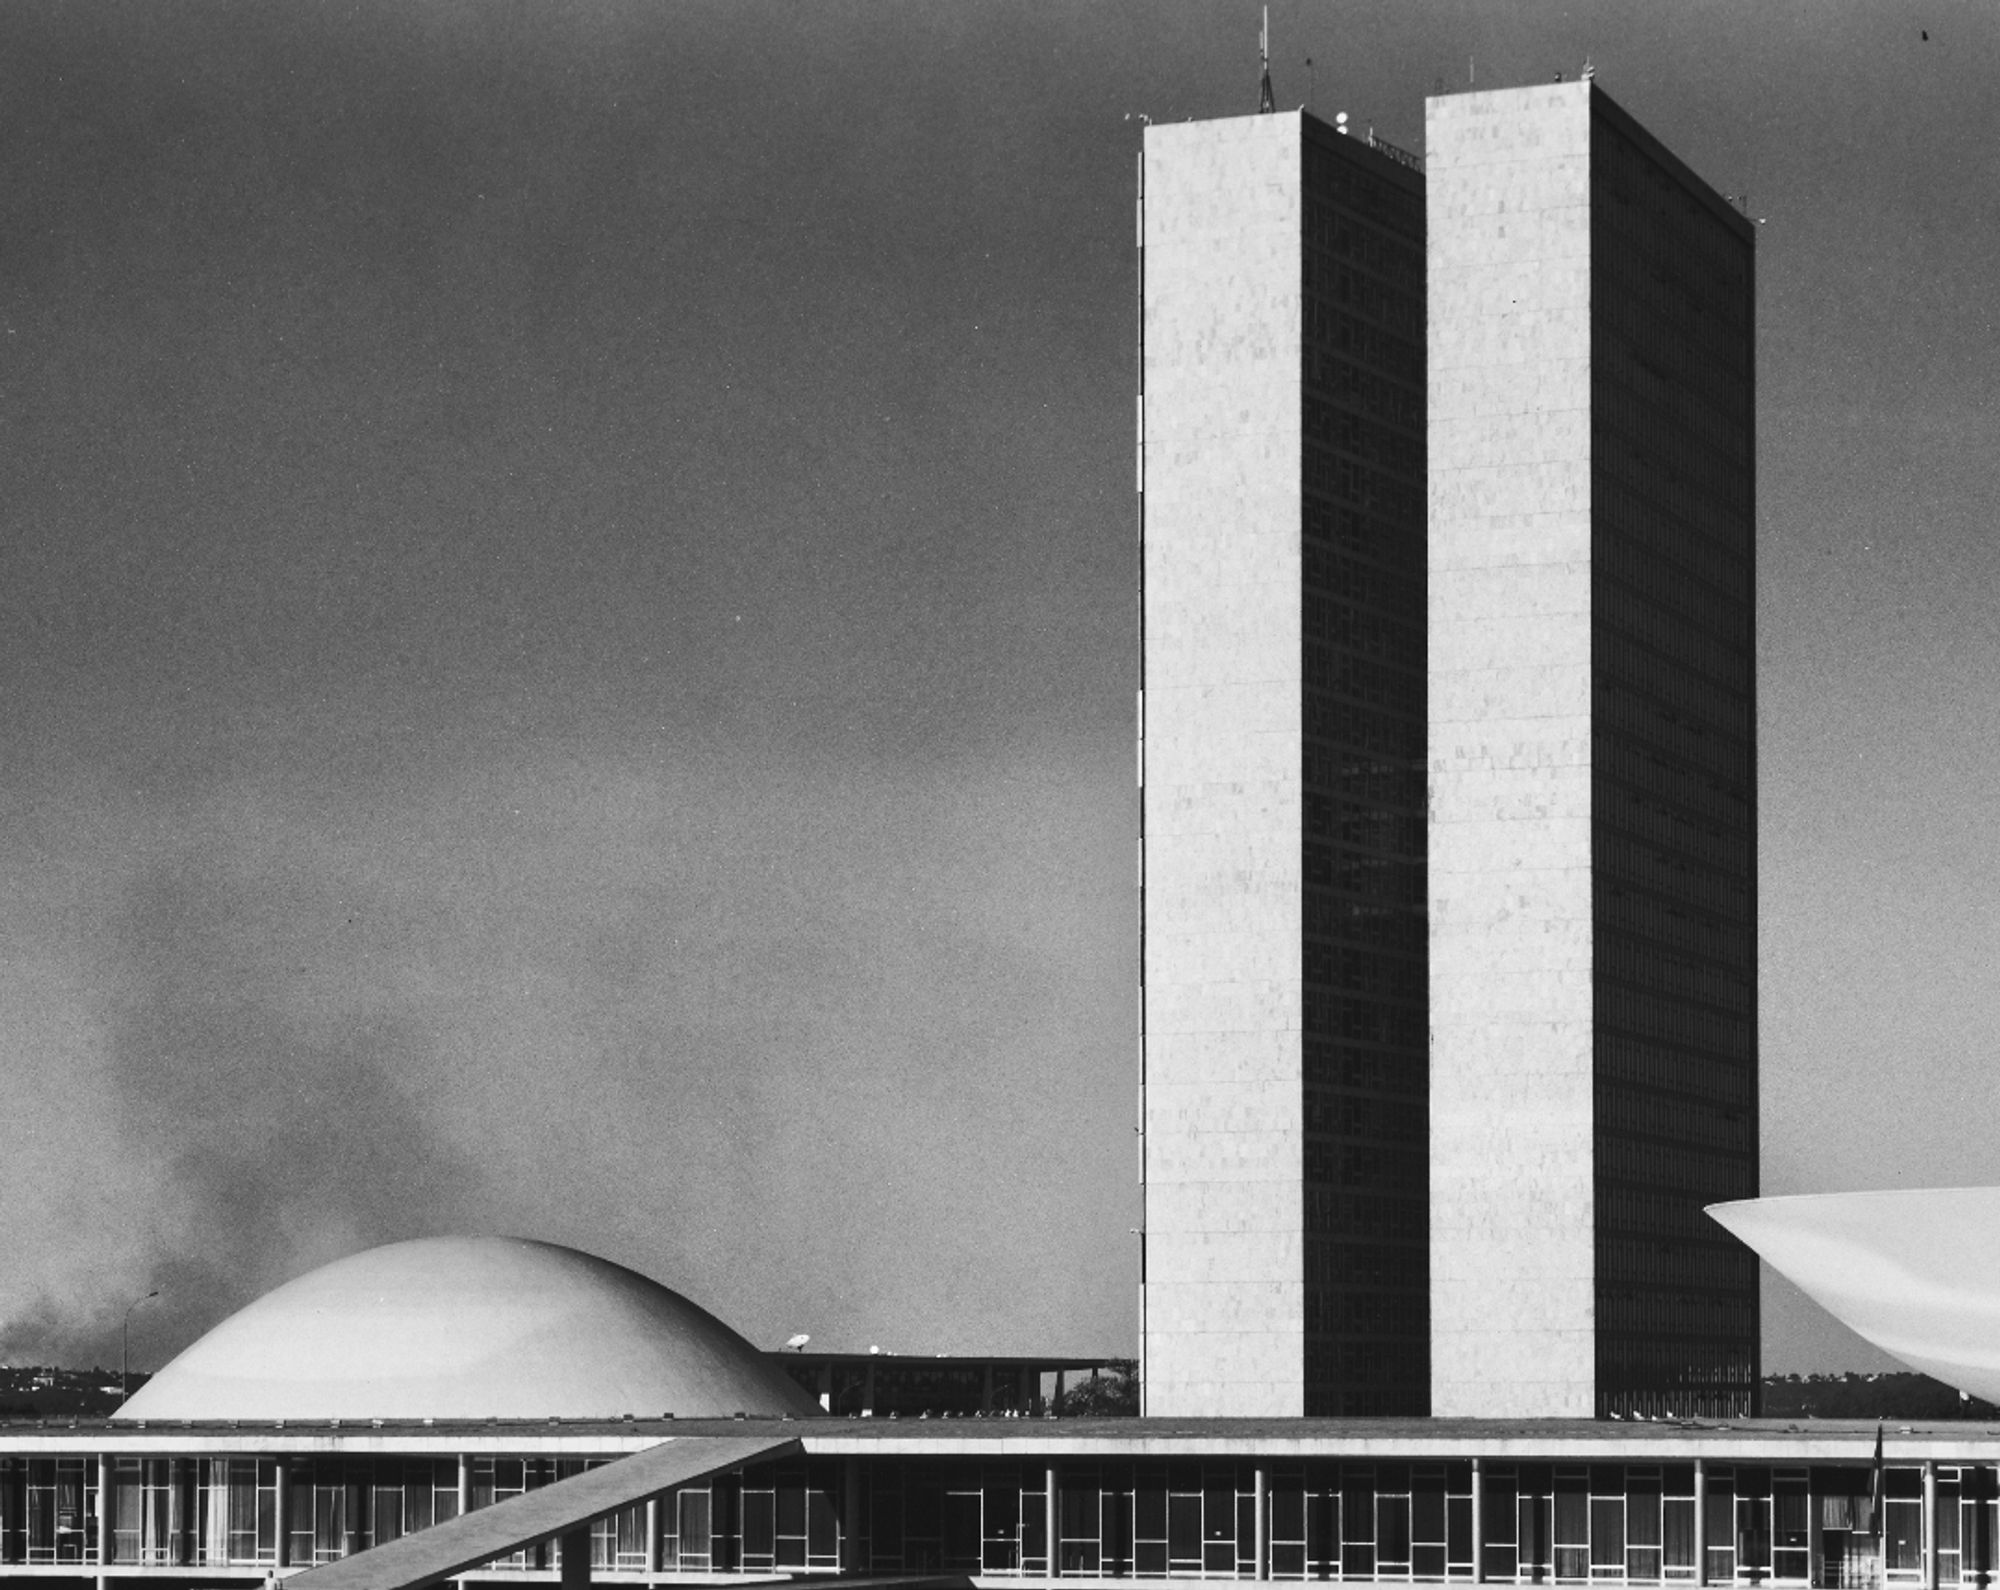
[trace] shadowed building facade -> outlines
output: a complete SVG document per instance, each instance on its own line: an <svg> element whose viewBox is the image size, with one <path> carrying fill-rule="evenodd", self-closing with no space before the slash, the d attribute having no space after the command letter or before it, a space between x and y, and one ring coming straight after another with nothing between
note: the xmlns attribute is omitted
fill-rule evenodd
<svg viewBox="0 0 2000 1590"><path fill-rule="evenodd" d="M1142 1118L1146 1221L1142 1323L1148 1412L1288 1415L1423 1413L1428 1398L1424 883L1423 180L1411 159L1293 113L1147 128L1142 174L1141 625Z"/></svg>
<svg viewBox="0 0 2000 1590"><path fill-rule="evenodd" d="M1433 1410L1440 1415L1749 1414L1759 1379L1756 1259L1701 1215L1704 1204L1756 1194L1753 230L1748 222L1588 81L1432 99L1428 106L1431 1205Z"/></svg>
<svg viewBox="0 0 2000 1590"><path fill-rule="evenodd" d="M1141 181L1141 735L1143 1344L1149 1413L1537 1415L1750 1412L1758 1379L1756 1261L1700 1211L1756 1192L1753 271L1751 226L1589 82L1433 99L1424 166L1298 113L1148 128Z"/></svg>

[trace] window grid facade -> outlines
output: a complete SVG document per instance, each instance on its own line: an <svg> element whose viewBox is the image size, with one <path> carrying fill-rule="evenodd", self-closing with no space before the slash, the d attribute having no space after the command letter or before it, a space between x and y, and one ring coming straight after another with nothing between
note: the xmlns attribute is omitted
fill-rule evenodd
<svg viewBox="0 0 2000 1590"><path fill-rule="evenodd" d="M663 1578L841 1570L847 1544L857 1571L1023 1578L1471 1582L1477 1554L1486 1583L1648 1584L1759 1584L1838 1587L1928 1583L1922 1467L1886 1466L1877 1510L1869 1467L1708 1463L1699 1488L1694 1464L1484 1462L1476 1483L1471 1461L1344 1462L866 1460L844 1488L841 1459L812 1458L754 1467L661 1498L657 1542L647 1539L647 1508L634 1507L593 1527L593 1572ZM275 1566L277 1465L269 1459L116 1459L112 1463L110 1566L256 1569ZM456 1513L456 1464L449 1460L311 1458L287 1464L289 1565L325 1563ZM96 1568L95 1458L0 1459L0 1566ZM1992 1582L2000 1523L2000 1470L1988 1465L1936 1465L1936 1582L1978 1587ZM582 1460L475 1459L476 1495L498 1501L582 1469ZM490 1569L550 1573L556 1559L549 1550L513 1554ZM1259 1574L1257 1512L1261 1469L1267 1558ZM1055 1563L1050 1565L1050 1487L1055 1501ZM860 1508L848 1542L848 1498Z"/></svg>
<svg viewBox="0 0 2000 1590"><path fill-rule="evenodd" d="M1596 94L1591 122L1593 845L1597 1413L1750 1415L1758 1382L1758 1267L1754 1255L1701 1215L1705 1204L1756 1196L1758 1168L1756 1077L1752 248Z"/></svg>
<svg viewBox="0 0 2000 1590"><path fill-rule="evenodd" d="M90 1562L97 1555L97 1465L86 1458L59 1458L15 1459L0 1463L0 1558L9 1563L44 1565Z"/></svg>
<svg viewBox="0 0 2000 1590"><path fill-rule="evenodd" d="M1421 180L1302 116L1304 189L1302 445L1303 691L1305 1414L1423 1414L1429 1405L1427 959L1425 856L1424 222Z"/></svg>
<svg viewBox="0 0 2000 1590"><path fill-rule="evenodd" d="M1899 1464L1883 1470L1879 1521L1868 1467L1708 1463L1698 1503L1695 1464L1485 1462L1480 1474L1476 1544L1472 1462L1377 1463L1319 1460L1262 1465L1267 1561L1257 1572L1258 1464L1232 1461L1096 1462L868 1461L843 1491L840 1459L817 1458L750 1468L661 1498L658 1542L647 1540L647 1508L634 1507L593 1527L592 1571L658 1578L840 1570L848 1495L859 1503L854 1566L873 1573L962 1573L1001 1578L1318 1580L1363 1583L1472 1581L1475 1544L1486 1583L1692 1584L1704 1568L1709 1583L1829 1586L1926 1583L1923 1469ZM117 1459L113 1464L111 1566L253 1568L274 1566L277 1466L268 1459ZM312 1501L288 1521L291 1566L328 1562L456 1512L456 1465L447 1459L294 1459L286 1503ZM0 1460L0 1564L91 1569L96 1562L94 1458ZM2000 1469L1940 1463L1935 1470L1937 1583L1989 1585L2000 1526ZM475 1493L498 1501L584 1467L573 1459L475 1460L491 1477ZM549 1573L554 1552L517 1552L491 1569ZM1055 1488L1056 1562L1049 1564L1049 1487Z"/></svg>

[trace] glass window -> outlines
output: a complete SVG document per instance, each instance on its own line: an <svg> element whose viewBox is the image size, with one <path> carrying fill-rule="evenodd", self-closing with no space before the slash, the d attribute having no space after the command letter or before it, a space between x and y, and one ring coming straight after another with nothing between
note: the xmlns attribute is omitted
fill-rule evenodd
<svg viewBox="0 0 2000 1590"><path fill-rule="evenodd" d="M1559 1581L1589 1578L1589 1540L1590 1512L1587 1479L1583 1472L1558 1470L1554 1481L1553 1522L1554 1574Z"/></svg>
<svg viewBox="0 0 2000 1590"><path fill-rule="evenodd" d="M1772 1571L1775 1578L1802 1582L1810 1578L1811 1562L1810 1500L1804 1475L1775 1480L1773 1490L1773 1540Z"/></svg>
<svg viewBox="0 0 2000 1590"><path fill-rule="evenodd" d="M943 1533L942 1548L943 1566L948 1570L979 1572L982 1556L981 1523L981 1494L979 1490L951 1489L943 1497Z"/></svg>
<svg viewBox="0 0 2000 1590"><path fill-rule="evenodd" d="M982 1525L982 1562L984 1571L991 1573L1015 1573L1021 1570L1021 1530L1024 1508L1018 1475L995 1474L991 1476L983 1494L984 1514Z"/></svg>
<svg viewBox="0 0 2000 1590"><path fill-rule="evenodd" d="M771 1489L745 1484L741 1499L741 1529L743 1559L746 1567L766 1567L773 1563L776 1553L776 1513L775 1498Z"/></svg>
<svg viewBox="0 0 2000 1590"><path fill-rule="evenodd" d="M1169 1560L1176 1565L1197 1566L1201 1560L1201 1492L1175 1491L1167 1493L1167 1543Z"/></svg>
<svg viewBox="0 0 2000 1590"><path fill-rule="evenodd" d="M1883 1512L1883 1557L1885 1570L1891 1574L1914 1578L1922 1576L1923 1565L1922 1508L1921 1498L1885 1497Z"/></svg>
<svg viewBox="0 0 2000 1590"><path fill-rule="evenodd" d="M1731 1471L1724 1470L1711 1473L1708 1480L1705 1516L1707 1575L1711 1583L1732 1581L1736 1576L1736 1552L1735 1499Z"/></svg>
<svg viewBox="0 0 2000 1590"><path fill-rule="evenodd" d="M1591 1578L1622 1578L1626 1572L1626 1506L1625 1499L1599 1496L1591 1499L1589 1517L1589 1558Z"/></svg>
<svg viewBox="0 0 2000 1590"><path fill-rule="evenodd" d="M1411 1499L1406 1495L1382 1495L1377 1498L1376 1513L1376 1560L1378 1573L1408 1572L1411 1553Z"/></svg>
<svg viewBox="0 0 2000 1590"><path fill-rule="evenodd" d="M701 1569L710 1568L712 1551L711 1526L711 1494L706 1488L686 1488L678 1494L678 1537L680 1566Z"/></svg>

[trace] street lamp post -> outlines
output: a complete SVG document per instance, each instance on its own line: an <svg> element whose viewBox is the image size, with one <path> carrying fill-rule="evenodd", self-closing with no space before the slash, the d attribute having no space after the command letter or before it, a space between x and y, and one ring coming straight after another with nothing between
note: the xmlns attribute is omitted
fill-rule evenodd
<svg viewBox="0 0 2000 1590"><path fill-rule="evenodd" d="M129 1399L129 1325L131 1313L144 1302L160 1295L160 1290L156 1288L131 1302L125 1311L122 1328L121 1367L121 1400Z"/></svg>

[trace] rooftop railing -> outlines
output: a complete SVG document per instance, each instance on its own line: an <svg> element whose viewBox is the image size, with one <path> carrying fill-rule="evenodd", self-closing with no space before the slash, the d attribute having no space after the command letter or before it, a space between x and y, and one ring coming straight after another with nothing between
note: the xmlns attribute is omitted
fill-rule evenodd
<svg viewBox="0 0 2000 1590"><path fill-rule="evenodd" d="M1424 170L1424 157L1377 137L1371 127L1367 132L1366 141L1369 147L1381 153L1393 161L1421 174Z"/></svg>

